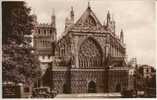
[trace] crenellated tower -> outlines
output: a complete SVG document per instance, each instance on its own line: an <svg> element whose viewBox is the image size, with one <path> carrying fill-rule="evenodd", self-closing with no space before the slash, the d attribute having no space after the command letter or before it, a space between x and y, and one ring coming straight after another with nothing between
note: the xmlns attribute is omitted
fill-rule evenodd
<svg viewBox="0 0 157 100"><path fill-rule="evenodd" d="M54 9L52 14L50 23L39 23L37 22L37 18L35 15L34 18L35 23L34 21L35 27L33 33L33 45L36 50L38 54L38 57L40 61L40 66L42 70L43 74L47 68L52 61L53 60L55 45L54 45L57 40L56 25L56 19L54 11Z"/></svg>

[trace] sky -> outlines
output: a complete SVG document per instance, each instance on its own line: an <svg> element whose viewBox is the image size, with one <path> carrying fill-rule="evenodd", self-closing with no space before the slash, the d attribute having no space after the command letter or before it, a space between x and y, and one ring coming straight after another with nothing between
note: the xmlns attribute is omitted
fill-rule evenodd
<svg viewBox="0 0 157 100"><path fill-rule="evenodd" d="M119 37L120 33L120 30L123 29L124 33L124 38L126 46L126 50L128 58L129 59L137 57L137 63L140 64L147 64L155 67L156 63L156 58L155 60L156 54L156 43L155 38L156 40L155 27L155 4L154 0L109 0L90 0L90 4L91 7L93 11L102 24L103 24L106 18L107 11L109 10L116 22L116 33ZM83 13L87 7L88 6L88 2L89 0L24 0L27 2L28 6L32 8L32 13L36 13L38 20L39 23L50 23L51 21L51 16L53 13L53 9L55 10L56 20L57 34L59 38L64 30L65 18L69 17L71 8L72 5L74 9L75 19L75 23L78 19Z"/></svg>

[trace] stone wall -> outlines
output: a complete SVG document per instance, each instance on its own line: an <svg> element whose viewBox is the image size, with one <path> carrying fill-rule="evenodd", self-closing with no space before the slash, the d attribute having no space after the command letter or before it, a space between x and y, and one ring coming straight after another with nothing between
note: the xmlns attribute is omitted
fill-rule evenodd
<svg viewBox="0 0 157 100"><path fill-rule="evenodd" d="M88 93L88 85L90 81L94 81L96 85L96 92L99 93L103 93L104 91L104 81L105 83L104 78L105 80L104 75L105 77L104 73L104 69L84 69L80 70L74 69L70 69L72 70L71 73L70 82L71 80L71 93ZM61 71L53 71L53 84L55 88L60 92L58 93L63 93L63 89L64 89L63 85L67 82L67 71L63 71L63 70Z"/></svg>

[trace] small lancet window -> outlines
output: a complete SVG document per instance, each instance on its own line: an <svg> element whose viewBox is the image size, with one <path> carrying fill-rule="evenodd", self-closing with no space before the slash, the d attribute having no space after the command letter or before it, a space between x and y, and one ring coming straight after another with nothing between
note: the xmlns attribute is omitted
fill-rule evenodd
<svg viewBox="0 0 157 100"><path fill-rule="evenodd" d="M44 34L46 34L46 30L44 30Z"/></svg>
<svg viewBox="0 0 157 100"><path fill-rule="evenodd" d="M52 34L52 30L50 30L50 34Z"/></svg>
<svg viewBox="0 0 157 100"><path fill-rule="evenodd" d="M40 29L38 29L38 33L40 34Z"/></svg>

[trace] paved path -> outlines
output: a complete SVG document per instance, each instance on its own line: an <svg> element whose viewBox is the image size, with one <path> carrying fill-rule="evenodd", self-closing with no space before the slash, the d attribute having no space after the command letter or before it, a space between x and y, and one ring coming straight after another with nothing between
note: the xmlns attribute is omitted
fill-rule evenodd
<svg viewBox="0 0 157 100"><path fill-rule="evenodd" d="M58 98L120 98L121 96L121 94L119 93L90 93L86 94L59 94L55 97Z"/></svg>

